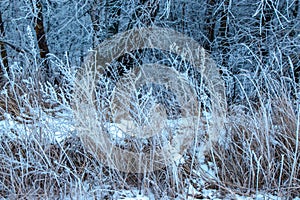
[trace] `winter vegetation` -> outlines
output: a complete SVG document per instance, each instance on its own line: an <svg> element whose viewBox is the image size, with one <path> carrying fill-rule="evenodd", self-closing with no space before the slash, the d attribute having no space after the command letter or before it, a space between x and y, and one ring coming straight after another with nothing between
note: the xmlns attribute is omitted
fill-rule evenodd
<svg viewBox="0 0 300 200"><path fill-rule="evenodd" d="M0 199L300 199L300 106L299 102L300 54L300 0L200 0L196 1L172 0L23 0L16 1L0 0Z"/></svg>

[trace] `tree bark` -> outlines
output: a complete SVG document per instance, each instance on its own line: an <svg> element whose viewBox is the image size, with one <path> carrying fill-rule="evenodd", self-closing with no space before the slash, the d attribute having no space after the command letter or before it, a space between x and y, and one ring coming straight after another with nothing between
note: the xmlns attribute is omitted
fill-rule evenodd
<svg viewBox="0 0 300 200"><path fill-rule="evenodd" d="M5 46L5 44L0 42L0 49L2 61L4 68L8 73L9 71L8 65L7 52ZM5 36L5 34L4 23L2 19L2 14L0 10L0 35L3 39ZM1 74L3 74L2 72Z"/></svg>
<svg viewBox="0 0 300 200"><path fill-rule="evenodd" d="M35 29L38 45L39 49L40 57L44 62L46 81L48 81L51 79L52 73L50 66L47 60L47 55L49 54L49 50L46 37L44 23L41 1L37 1L35 7L36 5L37 11L37 15L34 19L35 25L34 29Z"/></svg>
<svg viewBox="0 0 300 200"><path fill-rule="evenodd" d="M186 18L185 19L186 11L186 3L184 2L182 6L182 15L181 22L182 26L181 24L182 28L182 32L185 33L186 29L186 20L185 22Z"/></svg>
<svg viewBox="0 0 300 200"><path fill-rule="evenodd" d="M9 75L9 69L8 65L7 52L5 46L5 44L0 42L0 54L2 61L3 66L0 65L0 89L2 89L5 84L5 74L8 73ZM5 35L4 23L2 19L2 14L0 10L0 36L2 37L6 36Z"/></svg>
<svg viewBox="0 0 300 200"><path fill-rule="evenodd" d="M294 67L294 73L295 81L298 85L300 82L300 54L296 52L292 55L292 59L291 60ZM299 8L299 0L295 0L293 12L292 10L293 22L292 24L294 24L298 23ZM297 33L297 31L293 30L291 30L289 35L293 38L296 37Z"/></svg>
<svg viewBox="0 0 300 200"><path fill-rule="evenodd" d="M222 66L227 67L228 67L228 64L227 64L229 57L228 52L229 54L229 50L228 33L228 11L229 1L231 0L224 0L223 4L224 8L222 12L221 13L220 25L219 32L219 36L221 41L222 57Z"/></svg>
<svg viewBox="0 0 300 200"><path fill-rule="evenodd" d="M205 42L203 46L207 51L211 52L211 45L215 38L215 33L216 19L214 15L213 17L213 12L215 4L216 4L216 0L207 0L206 17L206 21L205 19L206 24L205 25L205 29L207 33L207 42Z"/></svg>
<svg viewBox="0 0 300 200"><path fill-rule="evenodd" d="M229 59L230 55L230 45L228 39L229 26L228 21L229 8L229 4L231 0L224 0L223 3L223 10L221 11L221 15L218 33L218 37L220 38L221 60L221 65L226 69L230 71L231 70L232 70L228 64ZM238 85L235 80L231 83L228 84L233 84L233 90L231 95L227 99L227 103L230 104L234 103L238 98L239 97L238 93L239 93L238 89ZM222 75L222 70L221 73Z"/></svg>
<svg viewBox="0 0 300 200"><path fill-rule="evenodd" d="M266 58L267 58L269 53L267 41L266 41L268 34L271 30L271 24L273 17L274 10L273 9L270 4L274 3L270 0L266 0L264 3L263 8L263 16L261 20L261 27L260 38L260 45L259 49L261 60L262 63L266 63Z"/></svg>

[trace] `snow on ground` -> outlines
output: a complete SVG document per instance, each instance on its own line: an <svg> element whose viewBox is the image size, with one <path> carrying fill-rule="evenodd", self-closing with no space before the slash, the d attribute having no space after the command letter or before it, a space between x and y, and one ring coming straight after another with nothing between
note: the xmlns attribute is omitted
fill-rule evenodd
<svg viewBox="0 0 300 200"><path fill-rule="evenodd" d="M154 195L149 195L147 196L143 194L139 194L141 193L137 190L130 190L132 191L126 190L122 190L118 192L117 191L119 197L118 197L114 199L123 200L149 200L154 199Z"/></svg>
<svg viewBox="0 0 300 200"><path fill-rule="evenodd" d="M73 119L71 111L65 111L64 114L53 116L47 114L43 112L39 112L39 117L25 123L19 121L13 120L10 114L5 114L5 119L0 122L0 135L9 132L18 133L17 137L24 138L30 138L32 135L39 134L39 131L42 131L43 135L48 137L51 141L49 142L53 142L55 141L59 142L74 132L75 128ZM17 135L11 135L12 138Z"/></svg>
<svg viewBox="0 0 300 200"><path fill-rule="evenodd" d="M5 115L5 120L0 121L0 134L4 134L6 132L18 133L18 137L29 137L37 132L35 131L42 129L44 134L48 134L49 138L58 142L62 141L66 137L75 132L75 128L72 113L67 111L59 116L53 116L42 113L36 123L31 123L27 124L14 121L10 115ZM130 190L121 190L115 192L114 199L125 200L150 200L154 199L154 195L150 193L147 195L141 194L141 192L135 189ZM203 199L224 199L224 195L222 198L217 190L213 189L207 189L203 188L200 192L191 185L190 184L188 194L189 192L188 200L199 199L199 195ZM285 199L280 197L269 194L265 194L261 192L254 196L249 197L241 196L237 194L230 194L226 195L225 199L247 200L254 199L260 200L271 199L278 200ZM202 172L214 178L215 174L213 163L209 163L200 160ZM109 128L110 133L117 137L121 138L124 137L124 133L120 132L121 131L112 124L109 124L110 130ZM205 185L205 181L201 180L197 180L201 185ZM180 155L178 155L178 160L184 158ZM87 199L87 196L84 195L83 199ZM300 198L298 197L293 200L300 200ZM95 198L90 196L90 200ZM182 163L185 161L179 161ZM176 199L180 199L181 197Z"/></svg>

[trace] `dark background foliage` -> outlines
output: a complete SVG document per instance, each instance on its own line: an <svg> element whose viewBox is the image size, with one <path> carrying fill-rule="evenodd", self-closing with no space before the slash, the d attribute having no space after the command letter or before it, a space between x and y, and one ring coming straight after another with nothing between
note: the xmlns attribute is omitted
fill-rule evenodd
<svg viewBox="0 0 300 200"><path fill-rule="evenodd" d="M218 65L227 84L228 103L239 102L247 95L255 100L256 95L252 85L246 78L250 77L259 82L267 88L266 74L278 78L287 77L299 82L300 27L299 0L268 0L264 1L252 0L199 0L195 1L173 0L132 0L128 1L120 0L32 0L11 1L5 0L0 2L0 40L2 87L5 82L4 74L10 71L12 64L24 65L24 59L37 65L42 75L42 80L46 80L56 84L60 82L61 74L55 65L55 59L67 60L70 67L78 68L83 62L88 50L95 47L104 40L120 32L137 27L156 25L162 27L168 27L183 33L199 42L211 55ZM292 88L292 95L296 95L294 84ZM242 87L245 91L241 92Z"/></svg>

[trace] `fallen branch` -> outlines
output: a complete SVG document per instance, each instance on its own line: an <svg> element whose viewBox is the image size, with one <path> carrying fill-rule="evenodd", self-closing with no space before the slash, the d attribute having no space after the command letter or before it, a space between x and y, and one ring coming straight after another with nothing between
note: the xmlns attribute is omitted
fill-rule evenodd
<svg viewBox="0 0 300 200"><path fill-rule="evenodd" d="M8 46L17 52L22 53L29 53L31 52L27 49L22 48L16 45L4 40L0 38L0 45L6 45Z"/></svg>

